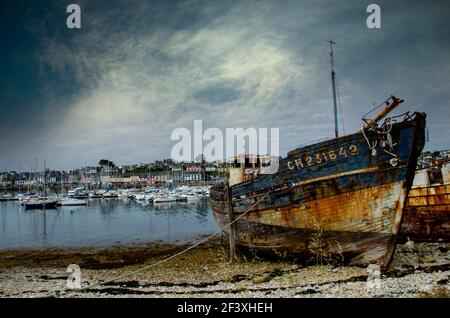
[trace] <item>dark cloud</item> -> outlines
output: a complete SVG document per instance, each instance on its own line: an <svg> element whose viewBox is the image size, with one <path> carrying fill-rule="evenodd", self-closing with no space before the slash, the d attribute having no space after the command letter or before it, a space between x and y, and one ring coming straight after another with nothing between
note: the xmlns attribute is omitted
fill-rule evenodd
<svg viewBox="0 0 450 318"><path fill-rule="evenodd" d="M65 27L65 3L60 1L37 2L27 1L1 1L0 31L2 46L0 53L0 150L0 165L12 168L28 167L35 157L48 160L49 167L66 168L95 163L103 157L122 163L144 162L169 156L173 143L170 139L171 131L177 127L192 128L193 119L203 119L204 127L280 127L280 150L284 153L298 145L333 135L330 74L327 40L334 39L339 93L346 133L360 128L362 115L393 93L407 100L396 113L412 110L425 111L428 115L430 138L427 149L448 148L450 104L449 15L450 6L447 1L377 1L382 10L382 29L370 30L366 27L366 8L372 1L182 1L78 1L82 9L82 30L70 30Z"/></svg>

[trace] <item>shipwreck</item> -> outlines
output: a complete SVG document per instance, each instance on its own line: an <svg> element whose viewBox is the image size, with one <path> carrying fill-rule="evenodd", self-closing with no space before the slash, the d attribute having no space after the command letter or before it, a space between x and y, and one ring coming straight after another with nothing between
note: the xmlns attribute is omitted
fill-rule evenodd
<svg viewBox="0 0 450 318"><path fill-rule="evenodd" d="M229 168L229 180L227 184L218 184L211 189L211 205L214 216L218 223L237 245L278 254L293 254L309 258L319 255L337 256L347 263L359 265L378 264L383 268L388 267L394 253L407 198L413 182L417 161L425 142L426 115L422 113L406 113L393 118L386 115L404 101L392 95L385 103L385 108L371 120L366 120L361 130L351 134L338 137L335 78L332 42L330 40L335 124L335 138L294 149L283 158L266 158L245 155L233 161Z"/></svg>

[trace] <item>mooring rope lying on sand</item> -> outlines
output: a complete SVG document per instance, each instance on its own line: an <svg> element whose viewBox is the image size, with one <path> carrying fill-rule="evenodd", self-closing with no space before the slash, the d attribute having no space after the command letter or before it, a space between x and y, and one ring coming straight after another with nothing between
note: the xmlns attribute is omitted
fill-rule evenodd
<svg viewBox="0 0 450 318"><path fill-rule="evenodd" d="M164 259L152 264L146 266L140 269L121 275L115 277L98 283L77 289L71 289L68 291L61 291L58 295L54 295L55 297L59 297L65 294L86 290L106 284L110 283L119 279L133 275L144 271L173 259L195 248L204 243L223 231L225 228L229 227L241 218L246 214L264 199L273 191L269 191L260 198L244 212L238 216L231 222L230 222L215 232L199 242L183 250Z"/></svg>

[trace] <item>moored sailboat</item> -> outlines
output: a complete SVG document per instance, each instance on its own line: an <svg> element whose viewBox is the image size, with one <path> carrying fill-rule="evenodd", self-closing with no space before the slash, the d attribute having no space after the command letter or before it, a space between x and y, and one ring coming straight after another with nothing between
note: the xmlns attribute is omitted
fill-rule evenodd
<svg viewBox="0 0 450 318"><path fill-rule="evenodd" d="M24 204L26 210L37 209L56 209L57 204L58 200L53 200L42 198L43 199L39 198L40 199L31 199Z"/></svg>
<svg viewBox="0 0 450 318"><path fill-rule="evenodd" d="M56 209L57 200L47 197L46 170L46 162L44 159L44 163L43 190L43 197L37 198L32 198L26 201L24 204L26 210L39 209Z"/></svg>

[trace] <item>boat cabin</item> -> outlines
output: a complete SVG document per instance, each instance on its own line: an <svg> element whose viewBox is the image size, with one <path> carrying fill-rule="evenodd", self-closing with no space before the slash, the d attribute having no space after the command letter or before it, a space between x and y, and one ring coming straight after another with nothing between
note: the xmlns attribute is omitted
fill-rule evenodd
<svg viewBox="0 0 450 318"><path fill-rule="evenodd" d="M414 180L413 184L413 188L423 187L427 187L431 185L440 184L446 184L450 183L450 161L441 166L429 167L430 168L421 169L416 171Z"/></svg>
<svg viewBox="0 0 450 318"><path fill-rule="evenodd" d="M256 178L260 175L267 174L273 174L277 172L279 164L280 157L276 156L266 155L258 155L249 154L243 155L236 156L228 160L227 161L229 169L229 182L231 186Z"/></svg>

